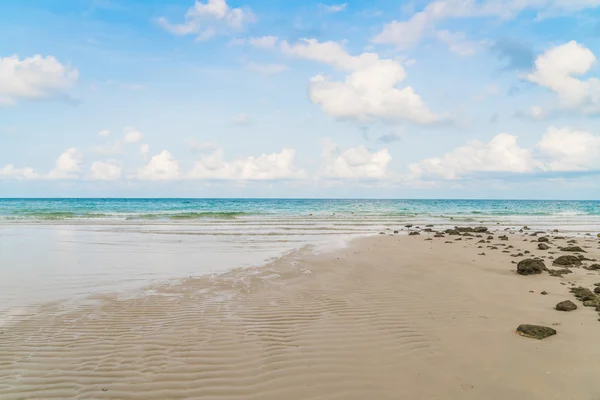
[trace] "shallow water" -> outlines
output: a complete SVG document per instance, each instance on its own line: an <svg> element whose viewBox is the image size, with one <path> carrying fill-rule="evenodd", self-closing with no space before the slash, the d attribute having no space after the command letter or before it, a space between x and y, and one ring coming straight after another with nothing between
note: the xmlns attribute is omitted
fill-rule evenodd
<svg viewBox="0 0 600 400"><path fill-rule="evenodd" d="M288 251L307 245L315 245L314 252L343 246L349 238L400 228L407 224L423 225L432 224L441 229L459 224L483 223L499 229L527 225L533 229L558 229L571 232L600 232L600 202L540 201L416 200L335 200L145 199L0 199L0 316L16 312L24 306L58 300L79 300L93 293L112 291L130 292L153 282L223 272L233 268L259 265Z"/></svg>

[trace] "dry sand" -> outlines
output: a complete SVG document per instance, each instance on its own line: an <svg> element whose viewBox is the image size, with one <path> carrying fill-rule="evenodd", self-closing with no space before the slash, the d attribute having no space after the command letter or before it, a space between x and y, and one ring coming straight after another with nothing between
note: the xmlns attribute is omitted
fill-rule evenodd
<svg viewBox="0 0 600 400"><path fill-rule="evenodd" d="M455 235L426 241L427 235L408 237L381 235L354 241L347 249L315 256L306 248L261 268L234 271L224 275L192 279L176 284L149 288L145 296L127 299L105 296L75 310L57 312L57 305L48 305L13 325L0 328L0 399L459 399L600 399L600 324L596 311L582 306L568 291L568 281L591 287L600 280L600 273L574 268L575 273L559 279L548 275L518 276L512 261L522 260L500 250L478 249L477 239L455 241ZM519 336L514 329L522 323L551 325L559 334L540 341ZM531 238L515 234L507 241L492 240L493 244L509 245L547 257L548 251L538 251ZM588 257L599 257L597 238L578 239L579 246L588 246ZM554 310L555 303L571 298L580 308L569 313ZM552 247L565 241L556 239Z"/></svg>

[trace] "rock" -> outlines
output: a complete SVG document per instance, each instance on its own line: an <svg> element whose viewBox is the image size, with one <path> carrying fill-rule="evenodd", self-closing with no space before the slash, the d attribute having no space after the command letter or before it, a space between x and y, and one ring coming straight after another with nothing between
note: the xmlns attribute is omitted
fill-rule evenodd
<svg viewBox="0 0 600 400"><path fill-rule="evenodd" d="M414 225L410 224L405 225L406 228L410 228Z"/></svg>
<svg viewBox="0 0 600 400"><path fill-rule="evenodd" d="M458 230L454 229L448 229L444 231L446 232L445 233L449 234L450 235L460 235L460 232Z"/></svg>
<svg viewBox="0 0 600 400"><path fill-rule="evenodd" d="M488 230L488 228L486 227L480 226L473 228L474 232L479 233L487 232Z"/></svg>
<svg viewBox="0 0 600 400"><path fill-rule="evenodd" d="M584 268L587 270L600 270L600 264L593 264L587 267Z"/></svg>
<svg viewBox="0 0 600 400"><path fill-rule="evenodd" d="M539 243L538 245L538 249L541 250L548 250L550 248L547 244L543 243Z"/></svg>
<svg viewBox="0 0 600 400"><path fill-rule="evenodd" d="M482 239L483 240L481 240L476 243L486 243L486 241Z"/></svg>
<svg viewBox="0 0 600 400"><path fill-rule="evenodd" d="M379 232L380 235L384 235L386 233L384 232Z"/></svg>
<svg viewBox="0 0 600 400"><path fill-rule="evenodd" d="M480 253L477 255L481 256L485 256L487 254L485 253ZM598 288L599 290L600 288L600 287Z"/></svg>
<svg viewBox="0 0 600 400"><path fill-rule="evenodd" d="M518 263L517 268L517 273L521 275L529 275L540 274L547 269L543 261L539 260L531 259L525 259Z"/></svg>
<svg viewBox="0 0 600 400"><path fill-rule="evenodd" d="M596 294L600 294L600 286L596 286L594 289L594 293Z"/></svg>
<svg viewBox="0 0 600 400"><path fill-rule="evenodd" d="M563 240L566 238L562 236L557 236L553 239L559 240Z"/></svg>
<svg viewBox="0 0 600 400"><path fill-rule="evenodd" d="M409 235L410 236L420 235L420 233L418 232L412 231L414 232L410 232Z"/></svg>
<svg viewBox="0 0 600 400"><path fill-rule="evenodd" d="M569 255L565 255L567 256L561 256L555 259L553 262L554 265L573 266L579 266L582 264L578 257Z"/></svg>
<svg viewBox="0 0 600 400"><path fill-rule="evenodd" d="M489 235L487 238L487 240L493 240L494 238L494 236Z"/></svg>
<svg viewBox="0 0 600 400"><path fill-rule="evenodd" d="M437 238L443 238L446 236L442 234L437 233L439 234L435 234L434 237Z"/></svg>
<svg viewBox="0 0 600 400"><path fill-rule="evenodd" d="M547 237L540 237L539 239L538 237L538 242L549 242L549 238Z"/></svg>
<svg viewBox="0 0 600 400"><path fill-rule="evenodd" d="M555 329L547 327L535 325L529 325L525 324L521 325L517 328L517 333L525 337L532 338L540 340L557 334L557 331Z"/></svg>
<svg viewBox="0 0 600 400"><path fill-rule="evenodd" d="M542 291L541 294L542 295L546 295L549 294L545 291Z"/></svg>
<svg viewBox="0 0 600 400"><path fill-rule="evenodd" d="M456 227L456 230L460 232L474 232L474 229L471 227Z"/></svg>
<svg viewBox="0 0 600 400"><path fill-rule="evenodd" d="M507 241L508 239L509 238L505 235L499 236L499 239L502 240Z"/></svg>
<svg viewBox="0 0 600 400"><path fill-rule="evenodd" d="M577 288L572 288L570 289L571 293L573 293L576 298L583 302L588 301L594 300L596 297L594 293L590 290L586 288L582 287L575 287Z"/></svg>
<svg viewBox="0 0 600 400"><path fill-rule="evenodd" d="M573 311L577 309L577 305L568 299L557 304L555 308L559 311L563 311L567 312L569 311Z"/></svg>
<svg viewBox="0 0 600 400"><path fill-rule="evenodd" d="M523 252L526 254L530 254L530 251L527 250Z"/></svg>
<svg viewBox="0 0 600 400"><path fill-rule="evenodd" d="M400 232L398 230L394 230L393 232L394 234L398 234Z"/></svg>
<svg viewBox="0 0 600 400"><path fill-rule="evenodd" d="M548 271L550 276L557 277L562 277L563 275L572 273L572 271L568 269L560 269L552 270L554 269L549 269Z"/></svg>
<svg viewBox="0 0 600 400"><path fill-rule="evenodd" d="M434 227L434 225L430 224L429 224L424 227L430 228Z"/></svg>
<svg viewBox="0 0 600 400"><path fill-rule="evenodd" d="M498 247L492 246L491 248L490 246L490 250L498 250Z"/></svg>
<svg viewBox="0 0 600 400"><path fill-rule="evenodd" d="M464 233L463 236L466 237L474 237L474 235L470 233Z"/></svg>
<svg viewBox="0 0 600 400"><path fill-rule="evenodd" d="M560 248L561 251L566 252L581 252L585 253L586 251L581 248L582 247L576 246L567 246L569 247L564 247Z"/></svg>
<svg viewBox="0 0 600 400"><path fill-rule="evenodd" d="M524 226L523 229L524 230L528 230L531 229L527 226Z"/></svg>
<svg viewBox="0 0 600 400"><path fill-rule="evenodd" d="M424 231L427 232L431 232L434 231L430 228L425 228Z"/></svg>
<svg viewBox="0 0 600 400"><path fill-rule="evenodd" d="M558 233L560 231L558 229L554 229L553 231L554 233Z"/></svg>

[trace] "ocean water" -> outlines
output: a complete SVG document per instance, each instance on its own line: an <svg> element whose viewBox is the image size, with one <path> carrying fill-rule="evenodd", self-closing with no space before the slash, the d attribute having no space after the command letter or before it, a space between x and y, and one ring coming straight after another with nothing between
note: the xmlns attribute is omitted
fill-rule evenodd
<svg viewBox="0 0 600 400"><path fill-rule="evenodd" d="M305 245L312 245L315 252L342 247L353 237L397 229L407 224L431 224L440 229L456 225L482 223L499 229L527 225L533 229L556 229L571 233L600 232L600 201L512 201L478 200L354 200L310 199L0 199L0 325L27 312L28 307L50 301L76 301L98 292L116 292L129 295L150 283L176 280L185 277L224 272L234 268L255 266Z"/></svg>

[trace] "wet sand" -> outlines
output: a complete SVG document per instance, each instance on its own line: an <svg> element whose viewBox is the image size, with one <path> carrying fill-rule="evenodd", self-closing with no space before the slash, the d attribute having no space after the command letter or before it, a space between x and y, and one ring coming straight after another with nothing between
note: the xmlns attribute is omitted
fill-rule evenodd
<svg viewBox="0 0 600 400"><path fill-rule="evenodd" d="M499 231L490 244L478 244L479 238L448 236L427 241L432 234L413 236L382 235L354 240L346 249L317 255L305 248L264 266L147 288L143 296L96 295L77 309L62 309L59 304L48 304L0 329L0 399L515 399L600 399L600 357L598 312L581 304L569 292L570 282L590 288L600 280L600 272L573 267L574 273L559 278L548 275L518 276L514 254L528 250L534 255L549 256L567 241L551 240L549 251L537 250L536 238L515 233L506 241L498 241ZM555 328L559 334L543 340L525 338L514 333L519 324L539 324ZM589 258L600 258L598 238L577 238ZM562 300L573 300L580 308L571 312L558 312L553 307ZM515 247L503 254L509 244Z"/></svg>

